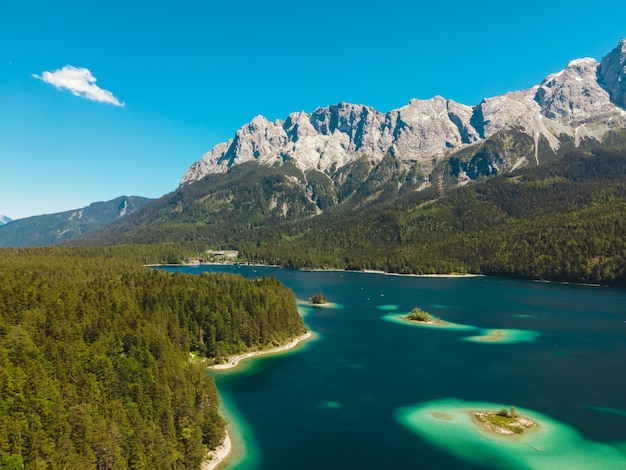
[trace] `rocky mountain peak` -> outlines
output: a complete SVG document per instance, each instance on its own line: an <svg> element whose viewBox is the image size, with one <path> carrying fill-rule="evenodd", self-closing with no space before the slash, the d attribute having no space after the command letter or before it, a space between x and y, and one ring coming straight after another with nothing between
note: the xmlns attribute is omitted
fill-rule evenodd
<svg viewBox="0 0 626 470"><path fill-rule="evenodd" d="M338 104L316 109L310 116L309 121L316 132L323 136L335 136L342 141L342 148L349 152L357 152L361 149L373 150L379 137L378 132L372 132L374 127L379 127L383 115L372 107L342 102Z"/></svg>
<svg viewBox="0 0 626 470"><path fill-rule="evenodd" d="M618 112L611 101L608 93L600 85L597 80L597 72L598 62L591 58L572 60L565 69L557 73L548 76L539 86L534 98L541 107L542 114L549 119L572 121L583 123L597 120L609 114Z"/></svg>
<svg viewBox="0 0 626 470"><path fill-rule="evenodd" d="M317 132L323 135L330 135L336 132L351 133L357 121L361 120L363 115L366 115L370 112L377 113L374 109L363 105L353 104L342 102L340 104L317 108L310 117L311 124Z"/></svg>
<svg viewBox="0 0 626 470"><path fill-rule="evenodd" d="M389 153L405 161L413 162L428 160L424 157L441 156L453 149L459 148L465 144L476 139L478 135L470 123L472 111L471 107L448 101L439 95L427 100L412 99L407 105L389 112L386 117L383 129L383 135L388 139Z"/></svg>
<svg viewBox="0 0 626 470"><path fill-rule="evenodd" d="M342 102L331 106L318 108L312 113L298 112L289 114L284 122L277 120L273 124L260 115L237 131L234 138L215 147L189 169L182 179L180 184L187 184L197 180L208 174L225 172L234 165L249 161L270 165L289 160L304 171L315 170L329 174L332 168L339 168L364 155L378 161L387 153L407 162L425 160L478 140L479 136L470 123L472 108L437 96L428 100L413 100L405 106L384 114L369 106Z"/></svg>
<svg viewBox="0 0 626 470"><path fill-rule="evenodd" d="M626 109L626 39L623 39L613 51L603 58L597 70L598 80L606 89L610 97L612 102L621 107Z"/></svg>
<svg viewBox="0 0 626 470"><path fill-rule="evenodd" d="M344 102L316 109L310 115L303 111L291 114L283 121L270 122L262 116L258 116L238 130L233 139L216 146L191 167L181 180L181 184L189 184L209 174L226 172L234 165L249 161L267 165L282 164L288 160L304 172L311 170L321 171L332 177L331 173L363 156L376 163L388 154L407 164L419 162L423 172L429 173L439 161L455 151L489 138L497 132L514 129L531 137L534 142L535 161L539 162L537 153L540 139L544 139L555 152L566 137L577 146L581 138L600 138L610 129L626 125L626 84L626 39L599 63L593 58L574 59L562 71L550 75L535 87L485 99L474 108L438 96L425 100L413 99L404 106L384 114L369 106Z"/></svg>
<svg viewBox="0 0 626 470"><path fill-rule="evenodd" d="M285 131L289 140L290 141L294 142L300 139L306 138L314 135L318 132L312 125L308 114L303 111L289 114L284 123L283 128Z"/></svg>
<svg viewBox="0 0 626 470"><path fill-rule="evenodd" d="M265 117L258 115L246 126L239 129L236 134L233 144L234 148L232 150L235 155L247 160L258 159L261 161L270 163L276 157L277 149L281 147L286 141L286 137L280 123L271 123Z"/></svg>
<svg viewBox="0 0 626 470"><path fill-rule="evenodd" d="M484 99L480 104L475 107L472 122L481 132L481 138L486 138L501 130L511 127L525 128L532 127L531 123L536 122L540 117L540 107L533 99L535 88L508 93L498 96Z"/></svg>

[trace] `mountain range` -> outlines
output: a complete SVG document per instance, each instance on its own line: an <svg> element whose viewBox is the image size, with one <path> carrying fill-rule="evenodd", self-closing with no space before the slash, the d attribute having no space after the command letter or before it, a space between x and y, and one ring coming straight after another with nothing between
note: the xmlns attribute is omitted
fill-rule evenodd
<svg viewBox="0 0 626 470"><path fill-rule="evenodd" d="M134 196L122 196L106 202L95 202L84 208L52 214L40 215L11 221L10 218L6 224L0 226L0 247L48 246L63 243L103 227L122 217L127 216L148 203L151 199Z"/></svg>
<svg viewBox="0 0 626 470"><path fill-rule="evenodd" d="M364 105L344 103L316 109L310 114L303 112L292 113L284 120L269 121L260 115L237 131L233 138L216 146L190 167L179 182L183 185L193 183L210 174L228 172L233 166L254 161L265 166L292 164L303 173L305 184L307 172L320 172L337 184L345 173L342 169L364 156L375 164L388 154L403 167L416 168L425 176L441 171L440 164L451 159L461 160L451 175L458 185L478 177L502 172L533 163L538 164L564 147L576 147L583 139L601 139L610 129L623 128L626 122L626 39L598 63L595 59L585 58L571 61L564 70L550 75L531 88L485 99L475 106L468 106L437 96L428 100L411 100L406 106L384 113ZM509 148L495 159L467 161L467 155L497 133L524 136L522 148Z"/></svg>
<svg viewBox="0 0 626 470"><path fill-rule="evenodd" d="M293 114L272 123L260 115L238 130L233 138L212 148L182 176L179 187L130 215L71 241L75 244L101 245L106 244L165 243L197 249L237 249L244 259L293 267L372 269L411 274L469 272L549 280L626 284L626 143L626 39L600 61L588 58L572 60L563 70L549 75L534 87L482 100L477 106L467 106L438 96L428 100L412 100L404 107L383 114L369 106L344 103Z"/></svg>
<svg viewBox="0 0 626 470"><path fill-rule="evenodd" d="M1 226L10 222L11 222L12 219L2 214L0 214L0 226Z"/></svg>

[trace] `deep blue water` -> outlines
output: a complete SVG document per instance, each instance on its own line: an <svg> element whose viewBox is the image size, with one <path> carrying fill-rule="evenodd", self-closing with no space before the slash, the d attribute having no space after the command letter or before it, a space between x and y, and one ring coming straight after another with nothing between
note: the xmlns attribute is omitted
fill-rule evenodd
<svg viewBox="0 0 626 470"><path fill-rule="evenodd" d="M626 450L626 291L601 287L540 283L483 277L451 278L422 278L346 272L306 272L267 267L231 266L202 266L165 269L199 273L203 271L237 272L247 277L273 276L292 289L298 298L305 300L320 290L337 308L309 309L304 321L319 336L299 350L284 355L252 360L247 367L214 375L239 439L244 441L245 455L226 468L301 469L416 469L518 468L513 463L491 462L473 463L421 438L398 420L398 410L445 398L510 405L533 410L575 429L585 441L608 444ZM489 329L531 330L537 333L534 340L510 344L492 344L463 340L473 332L414 327L384 320L389 313L405 313L417 306L449 322ZM626 452L623 461L618 460L616 468L626 468Z"/></svg>

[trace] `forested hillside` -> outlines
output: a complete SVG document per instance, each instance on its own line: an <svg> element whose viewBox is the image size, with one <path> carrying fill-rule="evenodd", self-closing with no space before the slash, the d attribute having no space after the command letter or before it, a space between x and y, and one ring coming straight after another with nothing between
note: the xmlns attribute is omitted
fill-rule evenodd
<svg viewBox="0 0 626 470"><path fill-rule="evenodd" d="M106 202L95 202L84 208L57 213L34 216L12 221L12 223L4 225L0 229L0 247L50 246L64 243L68 241L101 228L134 212L149 203L151 199L134 196L122 196Z"/></svg>
<svg viewBox="0 0 626 470"><path fill-rule="evenodd" d="M217 248L227 245L231 237L254 228L315 215L315 204L308 199L300 187L293 180L297 175L302 178L302 174L297 168L288 165L279 169L264 167L251 163L235 167L228 174L212 175L197 183L179 188L153 202L139 211L100 230L71 242L75 245L147 244L170 243L191 246L202 244ZM283 205L289 206L289 211L283 211Z"/></svg>
<svg viewBox="0 0 626 470"><path fill-rule="evenodd" d="M378 269L390 272L419 274L476 273L532 279L626 285L626 259L626 131L609 132L601 143L590 138L557 153L543 152L538 166L533 157L526 167L485 177L461 187L455 184L461 172L484 166L496 171L500 155L510 153L515 140L495 136L466 154L458 152L438 166L446 197L439 197L436 179L425 189L423 175L397 165L389 155L372 167L368 159L359 159L342 172L338 188L324 175L311 172L304 176L291 166L289 175L279 175L285 167L265 167L248 163L233 167L228 173L209 176L161 198L137 213L79 241L86 244L151 243L160 246L177 243L201 256L207 248L237 249L244 260L300 268Z"/></svg>
<svg viewBox="0 0 626 470"><path fill-rule="evenodd" d="M405 194L398 198L373 204L357 212L348 208L301 222L258 230L247 240L243 235L239 241L240 254L254 261L274 263L291 267L316 267L383 270L389 272L418 274L439 273L476 273L534 279L626 285L626 152L582 148L557 161L486 179L480 183L448 191L444 198L438 198L435 190Z"/></svg>
<svg viewBox="0 0 626 470"><path fill-rule="evenodd" d="M206 375L202 365L190 359L192 351L216 361L225 355L284 342L304 332L304 326L296 308L294 295L274 279L251 281L232 275L182 275L144 268L133 259L155 255L137 246L94 249L0 249L0 458L0 468L198 468L208 451L222 440L224 423L217 413L218 400L214 383Z"/></svg>

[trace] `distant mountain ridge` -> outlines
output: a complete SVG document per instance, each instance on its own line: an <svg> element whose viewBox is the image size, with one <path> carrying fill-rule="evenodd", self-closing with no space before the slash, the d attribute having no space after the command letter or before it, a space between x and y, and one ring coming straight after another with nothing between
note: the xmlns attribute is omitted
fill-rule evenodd
<svg viewBox="0 0 626 470"><path fill-rule="evenodd" d="M84 208L52 214L40 215L14 220L7 224L0 226L0 247L48 246L63 243L103 227L129 214L146 205L151 199L134 196L121 196L110 201L93 203Z"/></svg>
<svg viewBox="0 0 626 470"><path fill-rule="evenodd" d="M8 223L12 221L12 219L2 214L0 214L0 226L1 226Z"/></svg>
<svg viewBox="0 0 626 470"><path fill-rule="evenodd" d="M457 152L484 142L498 133L520 133L529 137L534 144L528 153L501 159L496 173L534 162L539 163L541 153L548 151L554 154L565 144L578 145L582 139L601 139L610 129L623 128L626 124L626 38L599 63L593 58L573 59L564 70L550 75L539 84L528 89L485 99L475 106L468 106L437 96L428 100L412 100L406 106L384 113L364 105L344 103L316 109L313 113L297 112L291 114L284 120L269 121L260 115L237 131L233 138L216 146L190 167L180 180L181 185L193 183L210 174L227 172L235 165L253 161L266 166L292 164L303 172L318 171L333 179L338 170L365 156L375 163L390 155L406 166L418 165L425 175L430 175L440 163ZM459 184L466 182L467 175L462 172L455 175Z"/></svg>
<svg viewBox="0 0 626 470"><path fill-rule="evenodd" d="M293 113L284 121L269 122L261 116L239 130L234 138L213 148L182 177L180 186L133 214L72 242L85 245L166 243L196 249L237 249L244 260L301 268L371 269L414 274L468 272L539 279L626 285L625 235L623 217L626 206L626 113L623 107L626 58L626 39L599 64L593 59L578 59L532 88L482 100L473 108L439 97L424 101L413 100L405 107L383 114L367 106L342 103L308 113Z"/></svg>

